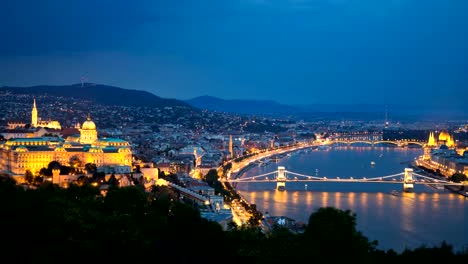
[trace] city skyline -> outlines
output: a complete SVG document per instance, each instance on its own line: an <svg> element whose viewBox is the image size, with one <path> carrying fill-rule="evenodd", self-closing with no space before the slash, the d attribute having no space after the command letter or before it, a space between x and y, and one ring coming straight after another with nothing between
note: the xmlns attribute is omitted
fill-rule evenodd
<svg viewBox="0 0 468 264"><path fill-rule="evenodd" d="M370 1L305 0L301 1L212 1L179 3L160 1L143 1L137 5L122 1L84 1L69 3L51 0L46 3L27 1L8 3L1 14L5 20L0 29L10 40L0 43L0 85L13 86L56 85L78 83L82 80L130 89L145 90L162 97L185 100L204 95L228 99L273 100L282 104L353 103L389 104L402 101L424 102L435 106L463 107L468 82L466 53L468 23L463 12L468 4L462 1L387 1L381 4Z"/></svg>

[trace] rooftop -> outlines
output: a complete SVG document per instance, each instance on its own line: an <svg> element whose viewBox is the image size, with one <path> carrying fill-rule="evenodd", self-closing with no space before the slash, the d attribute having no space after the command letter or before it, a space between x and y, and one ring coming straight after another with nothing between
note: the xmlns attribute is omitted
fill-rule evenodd
<svg viewBox="0 0 468 264"><path fill-rule="evenodd" d="M120 143L124 143L127 141L117 138L100 138L99 140L103 142L107 142Z"/></svg>

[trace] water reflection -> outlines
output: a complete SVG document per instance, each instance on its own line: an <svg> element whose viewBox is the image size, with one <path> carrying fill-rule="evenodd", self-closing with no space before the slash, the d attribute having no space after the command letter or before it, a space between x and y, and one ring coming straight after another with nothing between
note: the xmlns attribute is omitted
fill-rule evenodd
<svg viewBox="0 0 468 264"><path fill-rule="evenodd" d="M368 204L368 194L366 193L361 193L360 196L360 202L361 202L360 206L365 209L367 208Z"/></svg>
<svg viewBox="0 0 468 264"><path fill-rule="evenodd" d="M350 194L349 192L348 199L348 203L351 208L354 208L355 207L355 203L354 202L356 198L355 199L355 194L356 193L352 192Z"/></svg>
<svg viewBox="0 0 468 264"><path fill-rule="evenodd" d="M465 225L466 209L467 202L463 197L448 193L402 193L400 197L381 192L375 193L335 192L289 191L281 191L273 190L271 191L250 192L244 197L249 197L249 201L256 204L258 209L264 213L268 211L270 215L283 215L291 217L299 221L307 222L309 215L321 207L333 206L345 210L349 209L356 214L358 226L363 233L373 239L378 240L381 248L388 249L403 250L405 246L416 247L423 243L430 245L445 240L453 245L466 245L468 241L468 229L459 230L459 226ZM444 228L440 228L442 222Z"/></svg>
<svg viewBox="0 0 468 264"><path fill-rule="evenodd" d="M321 207L329 207L327 206L328 204L328 192L323 192L322 195L322 203Z"/></svg>
<svg viewBox="0 0 468 264"><path fill-rule="evenodd" d="M380 215L380 218L383 214L383 206L384 194L380 192L378 193L377 194L377 211L379 217Z"/></svg>
<svg viewBox="0 0 468 264"><path fill-rule="evenodd" d="M401 200L401 207L400 205L401 215L400 219L401 221L401 227L404 233L405 232L409 232L413 230L414 229L413 222L413 217L412 217L414 213L415 205L414 193L405 193L404 195L404 199Z"/></svg>
<svg viewBox="0 0 468 264"><path fill-rule="evenodd" d="M432 196L433 203L432 201L431 205L434 209L438 209L439 205L439 195L438 193L434 193L433 198Z"/></svg>
<svg viewBox="0 0 468 264"><path fill-rule="evenodd" d="M307 207L310 207L312 205L313 201L313 196L312 192L307 192L306 197L306 201Z"/></svg>
<svg viewBox="0 0 468 264"><path fill-rule="evenodd" d="M251 203L255 203L261 212L267 211L272 215L283 215L291 217L298 221L307 222L310 215L320 207L333 206L344 210L349 209L356 214L358 227L366 236L379 241L379 248L401 251L406 247L415 247L423 245L438 245L444 240L453 245L455 249L459 249L468 244L468 228L459 228L466 225L468 217L468 200L459 195L444 191L435 190L424 185L417 185L414 193L407 193L401 192L402 186L391 184L364 183L366 184L348 183L309 182L306 191L304 183L287 182L285 192L274 190L275 183L263 184L241 184L238 189ZM243 176L252 176L277 170L277 166L285 166L287 170L307 175L314 175L317 168L321 177L325 176L331 178L342 177L346 175L357 178L382 176L402 172L408 166L407 162L422 154L422 149L394 149L385 147L348 149L343 148L326 151L315 151L293 155L288 159L283 159L278 163L271 163L266 166L254 167ZM390 194L392 190L400 190L400 196ZM376 166L370 166L370 160L376 161Z"/></svg>
<svg viewBox="0 0 468 264"><path fill-rule="evenodd" d="M339 208L341 208L340 204L341 206L340 200L341 202L341 194L340 192L336 192L335 195L334 200L335 204L334 202L334 207Z"/></svg>
<svg viewBox="0 0 468 264"><path fill-rule="evenodd" d="M297 192L293 192L292 195L292 202L293 204L297 204L298 202L298 192L296 191Z"/></svg>

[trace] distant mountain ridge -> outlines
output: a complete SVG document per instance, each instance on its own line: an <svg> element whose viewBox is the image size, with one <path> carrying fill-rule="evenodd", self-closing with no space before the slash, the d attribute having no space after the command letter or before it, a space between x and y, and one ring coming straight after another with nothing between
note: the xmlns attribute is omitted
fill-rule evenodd
<svg viewBox="0 0 468 264"><path fill-rule="evenodd" d="M194 107L201 109L206 109L212 111L225 112L241 114L264 115L289 114L297 112L298 109L292 106L280 104L274 101L268 100L259 100L237 99L228 100L215 97L211 96L204 95L187 100L185 102Z"/></svg>
<svg viewBox="0 0 468 264"><path fill-rule="evenodd" d="M386 114L386 109L388 106L388 118L392 120L435 120L458 119L464 119L468 118L468 109L455 106L450 107L448 106L417 104L413 102L407 102L407 104L397 103L389 105L376 103L365 104L361 103L337 104L330 104L324 103L304 105L287 105L268 100L252 100L234 99L228 100L206 95L184 101L195 108L206 109L211 111L226 112L237 114L260 115L284 117L307 120L332 119L362 119L367 120L384 119Z"/></svg>
<svg viewBox="0 0 468 264"><path fill-rule="evenodd" d="M85 83L86 84L59 85L55 86L49 85L42 85L27 87L14 87L6 86L0 87L0 91L9 92L13 94L49 95L54 96L71 97L79 99L90 100L100 104L109 105L138 106L159 107L174 106L179 106L192 107L181 100L162 98L146 91L126 89L113 86Z"/></svg>

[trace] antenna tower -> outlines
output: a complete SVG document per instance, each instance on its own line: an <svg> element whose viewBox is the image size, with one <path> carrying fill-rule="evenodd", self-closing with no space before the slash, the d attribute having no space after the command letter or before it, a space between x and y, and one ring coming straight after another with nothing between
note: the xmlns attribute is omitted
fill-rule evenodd
<svg viewBox="0 0 468 264"><path fill-rule="evenodd" d="M388 108L386 104L385 109L385 127L388 127L389 126L388 115Z"/></svg>

